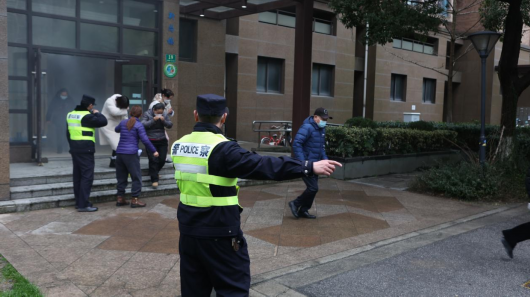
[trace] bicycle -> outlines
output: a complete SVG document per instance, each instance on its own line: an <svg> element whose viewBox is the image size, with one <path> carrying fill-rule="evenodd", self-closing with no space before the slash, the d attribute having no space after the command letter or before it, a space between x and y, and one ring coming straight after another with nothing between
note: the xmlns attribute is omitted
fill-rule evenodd
<svg viewBox="0 0 530 297"><path fill-rule="evenodd" d="M273 126L275 125L270 126L271 131L272 130L279 130L280 134L281 135L275 134L269 135L261 138L261 144L263 145L280 146L278 145L285 146L291 146L292 142L291 132L292 130L292 125L287 123L281 126Z"/></svg>

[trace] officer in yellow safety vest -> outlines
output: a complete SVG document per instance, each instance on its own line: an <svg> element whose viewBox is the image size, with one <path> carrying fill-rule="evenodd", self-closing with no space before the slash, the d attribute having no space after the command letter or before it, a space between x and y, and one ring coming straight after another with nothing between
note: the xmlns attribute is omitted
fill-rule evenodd
<svg viewBox="0 0 530 297"><path fill-rule="evenodd" d="M76 106L75 110L67 114L66 120L67 122L67 138L69 143L73 166L73 180L76 208L80 212L93 212L99 209L93 206L89 201L89 198L94 177L94 169L95 165L94 161L95 145L95 128L103 127L107 125L107 121L106 117L93 108L95 104L95 98L85 95L83 95L80 105Z"/></svg>
<svg viewBox="0 0 530 297"><path fill-rule="evenodd" d="M240 226L240 214L243 209L239 206L238 195L237 178L268 180L283 180L315 175L330 175L340 163L327 160L316 162L296 160L288 157L278 158L258 155L241 148L238 143L223 136L221 129L227 118L226 99L217 95L198 95L194 115L196 124L192 133L181 138L171 146L171 155L175 169L175 177L181 192L178 214L180 237L179 243L180 263L181 293L183 297L191 296L195 297L210 296L213 287L219 296L248 296L250 285L250 261L247 248L247 244Z"/></svg>

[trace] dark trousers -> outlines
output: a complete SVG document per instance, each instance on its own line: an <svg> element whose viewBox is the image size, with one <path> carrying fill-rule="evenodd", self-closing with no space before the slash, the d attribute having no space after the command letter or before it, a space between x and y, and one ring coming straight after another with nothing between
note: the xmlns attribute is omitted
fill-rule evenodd
<svg viewBox="0 0 530 297"><path fill-rule="evenodd" d="M316 175L314 176L304 177L302 178L307 187L305 191L298 197L294 201L295 206L299 207L299 213L303 212L308 211L311 207L314 201L316 195L318 191L318 176Z"/></svg>
<svg viewBox="0 0 530 297"><path fill-rule="evenodd" d="M514 247L519 243L523 241L528 240L530 239L530 222L528 222L523 224L519 225L512 229L502 231L505 238L508 242L509 243Z"/></svg>
<svg viewBox="0 0 530 297"><path fill-rule="evenodd" d="M77 208L85 208L91 205L89 201L90 193L94 178L94 171L95 165L94 158L94 154L88 153L82 153L80 154L72 153L73 171L73 178L74 192L76 203Z"/></svg>
<svg viewBox="0 0 530 297"><path fill-rule="evenodd" d="M132 181L132 188L131 193L132 197L139 197L141 190L142 186L140 162L139 156L136 154L117 154L116 159L116 168L117 190L117 196L125 196L125 190L128 184L128 175L130 174Z"/></svg>
<svg viewBox="0 0 530 297"><path fill-rule="evenodd" d="M148 151L149 165L149 173L152 183L160 181L158 176L160 171L164 166L166 159L168 148L168 143L167 139L162 139L160 140L151 140L151 142L154 146L159 154L159 157L154 157L154 152Z"/></svg>
<svg viewBox="0 0 530 297"><path fill-rule="evenodd" d="M248 253L246 240L242 237L239 239L240 243L239 251L235 251L232 245L232 238L206 239L180 235L179 243L180 265L181 289L182 297L209 297L213 287L219 297L228 296L234 297L239 296L249 296L250 282L250 261Z"/></svg>

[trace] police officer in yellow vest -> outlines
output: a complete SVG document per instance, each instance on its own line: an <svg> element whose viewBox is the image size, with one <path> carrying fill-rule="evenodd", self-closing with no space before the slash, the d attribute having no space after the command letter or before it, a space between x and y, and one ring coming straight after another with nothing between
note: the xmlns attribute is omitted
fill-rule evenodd
<svg viewBox="0 0 530 297"><path fill-rule="evenodd" d="M94 173L95 133L95 128L103 127L107 125L107 121L106 117L93 108L95 104L95 98L86 95L83 95L80 105L76 106L75 111L69 112L66 119L68 127L66 132L73 164L73 177L74 191L76 206L79 212L93 212L99 209L93 206L89 201L89 198L94 177Z"/></svg>
<svg viewBox="0 0 530 297"><path fill-rule="evenodd" d="M175 177L181 192L178 214L180 237L179 243L180 263L181 291L183 297L192 297L210 296L213 287L218 296L248 296L250 285L250 262L246 242L240 227L240 214L242 210L238 202L237 178L268 180L285 180L318 174L327 175L331 174L339 163L325 160L319 162L301 161L286 157L275 158L252 153L240 147L237 142L229 140L222 135L221 129L227 118L226 100L222 96L210 95L198 95L194 116L197 123L192 133L181 138L172 145L171 154L175 169Z"/></svg>

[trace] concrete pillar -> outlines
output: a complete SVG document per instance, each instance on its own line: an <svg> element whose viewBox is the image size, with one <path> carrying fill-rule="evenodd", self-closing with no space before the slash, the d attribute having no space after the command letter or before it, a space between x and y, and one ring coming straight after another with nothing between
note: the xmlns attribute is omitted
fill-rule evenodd
<svg viewBox="0 0 530 297"><path fill-rule="evenodd" d="M0 116L0 194L0 200L10 200L10 189L9 185L10 181L9 170L9 120L8 81L8 59L7 20L7 11L6 4L7 0L0 0L0 108L3 112Z"/></svg>
<svg viewBox="0 0 530 297"><path fill-rule="evenodd" d="M164 66L166 62L166 54L175 55L176 61L172 63L178 66L179 48L179 25L180 11L179 0L164 0L163 7L161 35L162 40L162 55L160 58L162 62L162 69L160 69L161 89L166 88L172 90L175 94L174 98L171 103L175 111L175 116L173 120L174 125L172 129L168 130L168 134L170 138L170 144L177 139L178 123L178 111L177 111L179 104L178 79L180 75L178 67L177 70L177 76L170 78L164 75ZM173 32L170 31L170 26L173 26ZM173 16L173 18L169 18L170 12ZM168 42L171 38L173 42Z"/></svg>

